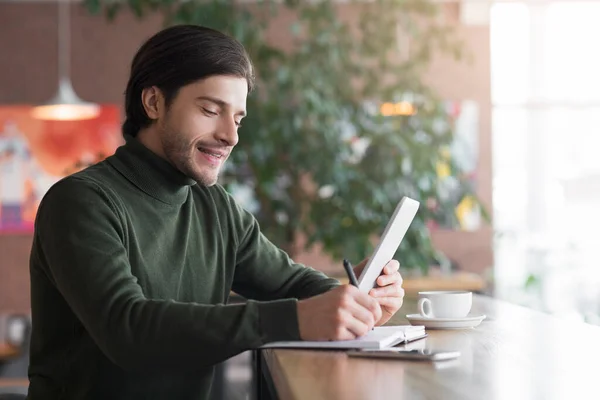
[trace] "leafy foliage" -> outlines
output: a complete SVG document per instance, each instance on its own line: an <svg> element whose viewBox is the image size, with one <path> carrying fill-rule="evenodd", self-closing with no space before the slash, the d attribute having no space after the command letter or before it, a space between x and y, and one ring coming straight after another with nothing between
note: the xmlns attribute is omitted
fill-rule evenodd
<svg viewBox="0 0 600 400"><path fill-rule="evenodd" d="M307 247L319 242L332 257L360 260L371 252L374 237L381 233L399 200L404 194L423 202L419 212L397 255L404 266L425 269L444 258L432 248L427 222L453 219L457 199L445 195L437 171L440 162L448 164L461 189L461 196L472 195L472 189L446 150L452 141L452 126L443 105L422 81L420 74L426 70L433 52L444 51L459 58L461 50L449 27L437 23L438 7L428 0L380 0L344 3L332 1L259 1L252 3L223 0L188 1L160 0L135 0L121 1L84 0L87 9L114 19L125 8L142 18L150 12L163 12L165 24L194 24L207 26L227 32L243 43L254 62L258 79L257 89L248 99L248 114L240 131L240 141L222 177L223 183L232 190L239 186L250 188L257 205L256 215L263 231L270 239L293 255L297 252L298 234L304 235ZM386 117L379 112L381 101L407 101L418 110L415 114ZM294 14L288 32L278 32L277 43L268 39L268 29L281 13Z"/></svg>

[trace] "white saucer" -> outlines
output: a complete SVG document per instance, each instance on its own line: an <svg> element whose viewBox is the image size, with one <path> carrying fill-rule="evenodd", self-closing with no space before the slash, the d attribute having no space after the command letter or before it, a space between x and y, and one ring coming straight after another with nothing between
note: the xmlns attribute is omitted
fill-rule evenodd
<svg viewBox="0 0 600 400"><path fill-rule="evenodd" d="M469 316L462 318L432 318L424 317L419 314L410 314L405 316L412 325L422 325L430 329L459 329L472 328L478 326L486 317L485 315Z"/></svg>

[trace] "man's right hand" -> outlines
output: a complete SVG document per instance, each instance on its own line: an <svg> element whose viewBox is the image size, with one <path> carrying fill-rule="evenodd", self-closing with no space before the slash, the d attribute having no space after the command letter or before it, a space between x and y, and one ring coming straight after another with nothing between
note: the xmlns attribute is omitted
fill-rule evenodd
<svg viewBox="0 0 600 400"><path fill-rule="evenodd" d="M299 301L297 307L300 336L302 340L350 340L364 335L370 331L381 317L382 312L379 304L375 299L351 285L343 285L320 295Z"/></svg>

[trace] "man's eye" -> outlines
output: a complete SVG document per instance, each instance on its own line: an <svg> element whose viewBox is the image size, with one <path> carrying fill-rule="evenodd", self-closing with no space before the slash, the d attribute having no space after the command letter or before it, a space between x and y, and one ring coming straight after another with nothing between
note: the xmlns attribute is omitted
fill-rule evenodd
<svg viewBox="0 0 600 400"><path fill-rule="evenodd" d="M236 125L238 128L242 126L242 125L241 121L236 121L236 123L235 121Z"/></svg>
<svg viewBox="0 0 600 400"><path fill-rule="evenodd" d="M205 108L203 108L204 112L207 114L215 116L217 115L217 112L215 112Z"/></svg>

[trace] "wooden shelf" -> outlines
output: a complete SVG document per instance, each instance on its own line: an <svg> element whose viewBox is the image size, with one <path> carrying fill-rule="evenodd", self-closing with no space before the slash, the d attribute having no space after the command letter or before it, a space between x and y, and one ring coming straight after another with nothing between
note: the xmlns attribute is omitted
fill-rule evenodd
<svg viewBox="0 0 600 400"><path fill-rule="evenodd" d="M28 387L29 385L29 380L26 378L0 378L0 388L8 388L8 387L12 388L19 387Z"/></svg>
<svg viewBox="0 0 600 400"><path fill-rule="evenodd" d="M446 276L441 275L437 276L428 276L416 278L409 278L404 281L403 286L406 292L415 293L419 291L434 290L464 290L476 292L482 292L486 287L486 282L481 276L471 273L461 272Z"/></svg>
<svg viewBox="0 0 600 400"><path fill-rule="evenodd" d="M415 294L420 291L443 290L464 290L476 292L481 292L485 290L486 286L485 280L477 274L465 272L456 272L449 275L437 274L429 276L405 278L402 286L407 294ZM335 277L343 283L347 283L348 279L345 277Z"/></svg>
<svg viewBox="0 0 600 400"><path fill-rule="evenodd" d="M5 361L14 358L19 355L19 350L16 348L4 343L0 343L0 361Z"/></svg>

